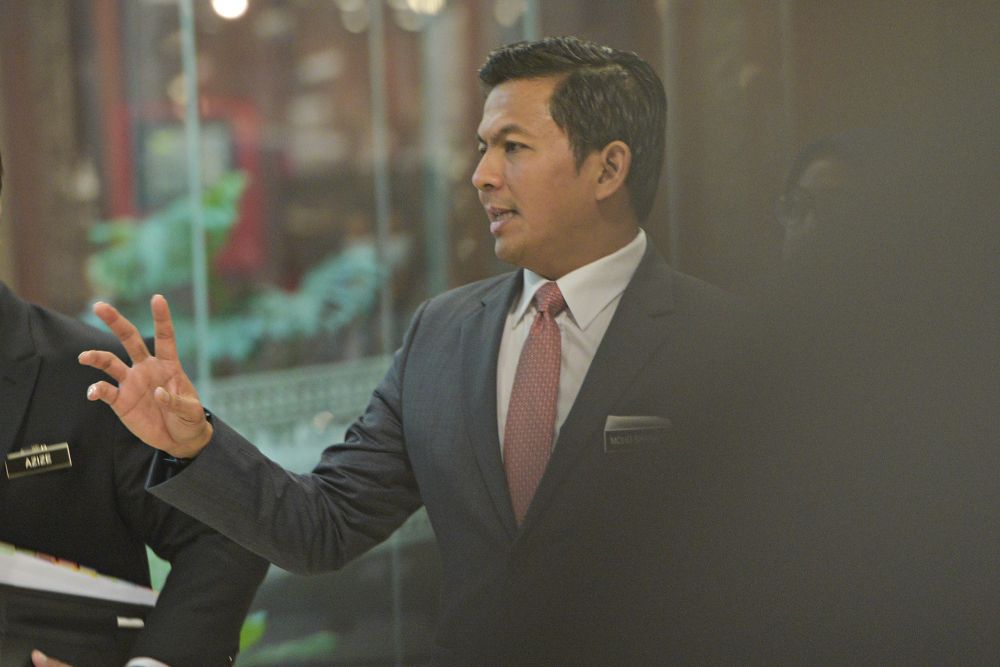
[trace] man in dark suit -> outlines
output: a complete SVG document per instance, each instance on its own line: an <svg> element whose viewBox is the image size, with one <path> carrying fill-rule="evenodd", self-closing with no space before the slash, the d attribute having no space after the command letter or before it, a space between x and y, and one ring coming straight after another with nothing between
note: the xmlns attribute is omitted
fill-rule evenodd
<svg viewBox="0 0 1000 667"><path fill-rule="evenodd" d="M728 295L669 268L638 225L650 211L663 158L666 102L660 79L640 57L572 38L552 38L494 51L479 74L488 92L478 133L481 159L472 179L488 217L497 256L522 269L459 288L423 303L414 317L393 364L343 443L327 448L312 474L293 475L267 459L223 423L206 419L194 389L178 363L167 303L155 296L156 356L151 356L132 325L106 303L94 308L130 352L132 367L107 352L87 351L80 362L103 370L115 381L92 384L87 396L107 402L139 439L171 455L158 457L151 475L151 493L201 519L285 569L308 573L336 568L383 540L421 505L426 506L444 560L443 611L438 639L442 664L653 664L698 652L703 594L698 586L697 507L713 482L706 427L721 409L717 389L736 343L734 308Z"/></svg>
<svg viewBox="0 0 1000 667"><path fill-rule="evenodd" d="M80 352L97 346L123 353L114 338L80 322L26 302L0 282L0 369L5 400L0 412L0 438L7 464L0 480L0 541L74 562L104 574L146 586L150 584L146 545L173 565L157 603L123 656L102 655L96 664L163 665L230 665L238 649L240 626L268 564L216 532L145 492L145 483L151 457L112 414L79 397L79 384L96 382L98 374L76 362ZM49 461L30 470L18 468L19 454L35 446L69 453L61 464L54 453ZM35 646L64 660L90 664L86 658L59 653L40 635ZM9 606L2 613L8 620L22 616ZM36 665L60 664L36 655ZM0 656L14 650L0 639Z"/></svg>

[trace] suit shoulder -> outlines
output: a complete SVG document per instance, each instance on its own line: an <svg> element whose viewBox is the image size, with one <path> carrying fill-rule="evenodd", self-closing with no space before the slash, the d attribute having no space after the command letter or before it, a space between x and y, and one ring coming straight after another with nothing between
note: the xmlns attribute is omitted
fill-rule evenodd
<svg viewBox="0 0 1000 667"><path fill-rule="evenodd" d="M673 270L676 290L682 295L689 294L701 300L716 304L720 307L739 308L741 304L741 299L735 295L723 289L704 280L688 274Z"/></svg>
<svg viewBox="0 0 1000 667"><path fill-rule="evenodd" d="M722 357L733 359L743 355L755 318L753 311L743 299L701 279L674 271L672 292L676 311L684 321L690 334L700 341L705 349L714 348Z"/></svg>
<svg viewBox="0 0 1000 667"><path fill-rule="evenodd" d="M29 303L29 319L32 337L40 354L49 359L70 359L74 361L81 351L91 349L111 351L121 357L125 356L123 348L117 339L109 333L76 319L41 306Z"/></svg>
<svg viewBox="0 0 1000 667"><path fill-rule="evenodd" d="M463 316L479 306L486 300L496 298L515 278L517 272L508 272L454 288L430 299L427 303L425 311L427 316L435 316L447 313L451 316Z"/></svg>
<svg viewBox="0 0 1000 667"><path fill-rule="evenodd" d="M708 315L713 314L718 317L734 317L738 318L746 314L746 304L737 296L705 281L696 277L673 270L673 295L680 307L694 310Z"/></svg>

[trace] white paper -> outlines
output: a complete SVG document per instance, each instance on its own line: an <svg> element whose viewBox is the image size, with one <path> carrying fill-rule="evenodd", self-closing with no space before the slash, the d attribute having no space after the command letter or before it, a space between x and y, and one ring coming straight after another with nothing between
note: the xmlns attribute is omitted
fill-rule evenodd
<svg viewBox="0 0 1000 667"><path fill-rule="evenodd" d="M16 550L4 544L0 549L0 584L29 589L107 600L123 603L154 606L158 595L156 591L127 581L99 574L85 568L76 569L71 566L54 563L27 552Z"/></svg>

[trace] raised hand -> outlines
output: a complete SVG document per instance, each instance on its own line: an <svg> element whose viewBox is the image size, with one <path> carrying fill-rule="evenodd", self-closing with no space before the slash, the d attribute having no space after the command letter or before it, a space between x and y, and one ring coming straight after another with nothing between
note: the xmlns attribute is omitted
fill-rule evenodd
<svg viewBox="0 0 1000 667"><path fill-rule="evenodd" d="M175 335L166 298L156 294L150 301L154 324L154 356L150 352L136 327L109 304L101 302L94 304L94 312L109 328L123 345L131 361L131 367L110 351L84 351L79 358L80 363L104 371L118 386L101 380L87 388L88 400L101 400L109 405L128 429L146 444L180 458L194 458L211 438L212 428L206 417L195 388L184 371L177 356Z"/></svg>

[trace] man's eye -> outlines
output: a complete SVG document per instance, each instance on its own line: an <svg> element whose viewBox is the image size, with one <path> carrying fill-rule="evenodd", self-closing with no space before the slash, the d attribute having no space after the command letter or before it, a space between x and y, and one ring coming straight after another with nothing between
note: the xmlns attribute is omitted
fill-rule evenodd
<svg viewBox="0 0 1000 667"><path fill-rule="evenodd" d="M515 142L509 141L504 144L505 151L509 153L511 152L515 152L523 148L524 148L524 144L522 144Z"/></svg>
<svg viewBox="0 0 1000 667"><path fill-rule="evenodd" d="M486 149L486 148L485 144L479 144L477 148L477 150L480 156L481 156L485 155Z"/></svg>

